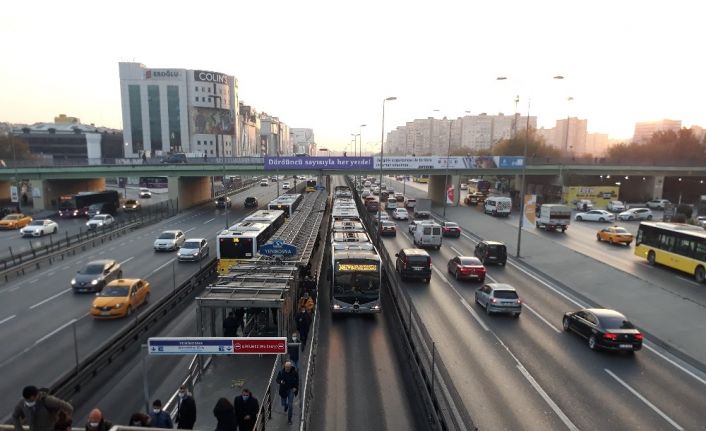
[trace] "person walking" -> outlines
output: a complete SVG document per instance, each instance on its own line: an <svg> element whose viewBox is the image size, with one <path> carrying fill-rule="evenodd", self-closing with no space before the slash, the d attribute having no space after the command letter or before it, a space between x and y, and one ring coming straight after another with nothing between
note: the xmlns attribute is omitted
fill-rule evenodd
<svg viewBox="0 0 706 431"><path fill-rule="evenodd" d="M158 399L153 402L153 409L150 415L151 427L158 428L164 428L173 429L173 423L170 415L166 412L162 410L162 405L161 400Z"/></svg>
<svg viewBox="0 0 706 431"><path fill-rule="evenodd" d="M15 407L12 416L15 431L23 431L23 425L27 425L30 431L46 431L53 430L56 424L58 413L63 412L69 418L73 413L73 407L67 402L41 391L36 386L27 386L23 389L22 398Z"/></svg>
<svg viewBox="0 0 706 431"><path fill-rule="evenodd" d="M298 304L299 308L305 308L308 313L311 314L313 313L314 305L315 305L313 299L312 299L307 291L305 291L300 299Z"/></svg>
<svg viewBox="0 0 706 431"><path fill-rule="evenodd" d="M176 421L178 429L193 429L197 415L196 404L194 398L188 391L185 385L181 385L178 394L179 399L177 408Z"/></svg>
<svg viewBox="0 0 706 431"><path fill-rule="evenodd" d="M146 152L143 152L142 157L143 164L147 164L147 159Z"/></svg>
<svg viewBox="0 0 706 431"><path fill-rule="evenodd" d="M113 424L110 422L105 420L102 413L99 409L95 408L89 413L87 422L85 426L85 431L108 431L112 428Z"/></svg>
<svg viewBox="0 0 706 431"><path fill-rule="evenodd" d="M237 337L237 331L239 324L233 311L231 311L223 322L223 337Z"/></svg>
<svg viewBox="0 0 706 431"><path fill-rule="evenodd" d="M299 341L298 333L293 333L291 338L291 342L289 342L287 347L289 359L297 369L299 368L298 364L300 355L301 344Z"/></svg>
<svg viewBox="0 0 706 431"><path fill-rule="evenodd" d="M150 416L141 412L137 412L132 414L128 422L130 426L139 427L151 427L151 420Z"/></svg>
<svg viewBox="0 0 706 431"><path fill-rule="evenodd" d="M299 383L299 374L291 361L286 361L283 368L279 372L277 376L277 381L279 385L279 394L281 398L281 403L288 417L288 424L292 424L293 405L294 397L298 395Z"/></svg>
<svg viewBox="0 0 706 431"><path fill-rule="evenodd" d="M306 308L302 306L299 311L295 316L295 321L297 330L301 339L301 348L305 347L311 323L311 318L310 314L306 310Z"/></svg>
<svg viewBox="0 0 706 431"><path fill-rule="evenodd" d="M236 431L237 425L235 419L235 412L233 406L227 398L220 398L217 402L213 410L213 413L217 420L216 431Z"/></svg>
<svg viewBox="0 0 706 431"><path fill-rule="evenodd" d="M240 395L234 398L234 405L235 417L239 431L252 431L259 411L259 401L253 396L251 391L247 388L243 388Z"/></svg>

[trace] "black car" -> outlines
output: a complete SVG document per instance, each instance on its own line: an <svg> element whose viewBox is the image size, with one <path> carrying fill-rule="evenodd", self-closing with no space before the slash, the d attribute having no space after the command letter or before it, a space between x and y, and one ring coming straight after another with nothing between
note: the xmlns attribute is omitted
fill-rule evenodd
<svg viewBox="0 0 706 431"><path fill-rule="evenodd" d="M431 258L425 250L417 248L409 248L400 250L400 252L395 254L397 259L395 265L396 271L400 273L400 276L403 281L407 279L423 279L425 283L429 283L432 275L431 262Z"/></svg>
<svg viewBox="0 0 706 431"><path fill-rule="evenodd" d="M505 266L507 259L507 250L505 244L501 242L484 240L477 244L474 251L475 256L479 258L483 264L493 263Z"/></svg>
<svg viewBox="0 0 706 431"><path fill-rule="evenodd" d="M604 349L611 350L633 352L642 349L643 336L623 314L611 309L593 308L565 313L562 322L565 331L572 331L587 339L590 350Z"/></svg>
<svg viewBox="0 0 706 431"><path fill-rule="evenodd" d="M182 153L173 153L175 154L170 154L165 157L161 160L161 163L172 164L176 164L187 163L187 161L186 154Z"/></svg>
<svg viewBox="0 0 706 431"><path fill-rule="evenodd" d="M71 281L71 286L75 292L100 292L107 283L114 280L122 278L123 273L120 264L114 260L110 259L106 259L88 262L81 270L80 269Z"/></svg>
<svg viewBox="0 0 706 431"><path fill-rule="evenodd" d="M230 208L232 203L230 198L226 196L222 196L217 198L216 197L215 203L216 207L220 209Z"/></svg>
<svg viewBox="0 0 706 431"><path fill-rule="evenodd" d="M258 202L257 198L253 197L246 197L245 201L244 202L244 207L247 208L257 208L258 206Z"/></svg>

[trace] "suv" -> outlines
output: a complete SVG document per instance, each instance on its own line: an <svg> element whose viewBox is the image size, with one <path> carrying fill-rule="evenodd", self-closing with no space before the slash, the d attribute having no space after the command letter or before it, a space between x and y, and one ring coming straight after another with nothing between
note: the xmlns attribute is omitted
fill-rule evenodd
<svg viewBox="0 0 706 431"><path fill-rule="evenodd" d="M215 204L216 208L223 209L230 208L232 204L231 200L229 197L225 196L221 196L217 198L216 197Z"/></svg>
<svg viewBox="0 0 706 431"><path fill-rule="evenodd" d="M667 204L671 204L670 200L664 199L654 199L647 202L646 206L651 209L661 209L663 210Z"/></svg>
<svg viewBox="0 0 706 431"><path fill-rule="evenodd" d="M623 202L619 201L610 201L607 206L607 210L611 212L622 212L626 210L627 209L624 204Z"/></svg>
<svg viewBox="0 0 706 431"><path fill-rule="evenodd" d="M478 288L475 293L475 302L484 308L487 314L490 315L495 312L508 313L512 313L515 318L520 316L522 309L522 302L517 293L515 288L509 284L499 283L489 283Z"/></svg>
<svg viewBox="0 0 706 431"><path fill-rule="evenodd" d="M244 207L247 208L257 208L258 206L258 202L257 198L253 197L246 197L245 201L244 202Z"/></svg>
<svg viewBox="0 0 706 431"><path fill-rule="evenodd" d="M480 259L483 264L494 263L505 266L507 259L507 252L505 244L501 242L484 240L477 244L474 251L474 255Z"/></svg>
<svg viewBox="0 0 706 431"><path fill-rule="evenodd" d="M426 251L418 248L409 248L401 250L395 254L396 258L395 268L403 281L407 279L423 279L425 283L429 283L432 274L431 263L431 258Z"/></svg>
<svg viewBox="0 0 706 431"><path fill-rule="evenodd" d="M182 153L175 153L167 156L161 160L161 163L174 164L187 163L187 161L186 154Z"/></svg>

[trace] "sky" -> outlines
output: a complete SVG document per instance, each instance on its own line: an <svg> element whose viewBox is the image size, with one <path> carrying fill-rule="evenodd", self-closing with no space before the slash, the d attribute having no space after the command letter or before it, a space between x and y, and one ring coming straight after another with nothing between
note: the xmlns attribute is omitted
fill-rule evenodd
<svg viewBox="0 0 706 431"><path fill-rule="evenodd" d="M281 119L291 127L313 128L318 146L340 150L351 142L351 133L358 133L361 123L364 152L373 148L381 139L382 100L393 95L397 100L386 104L385 125L386 132L416 118L464 116L464 112L513 115L515 94L520 96L519 112L538 117L539 127L553 127L556 120L570 115L588 119L589 132L607 133L613 138L631 138L635 122L666 118L682 120L682 126L706 125L704 115L706 62L703 58L702 8L699 2L675 1L505 1L327 0L174 2L170 1L9 1L0 14L0 121L19 123L49 122L60 113L78 117L85 123L122 128L118 67L120 61L137 61L151 68L179 68L211 70L233 75L239 80L239 100Z"/></svg>

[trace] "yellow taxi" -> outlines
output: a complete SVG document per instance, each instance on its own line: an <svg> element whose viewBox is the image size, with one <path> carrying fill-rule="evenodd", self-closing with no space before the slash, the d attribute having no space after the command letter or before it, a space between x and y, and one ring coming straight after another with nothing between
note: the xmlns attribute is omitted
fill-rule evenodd
<svg viewBox="0 0 706 431"><path fill-rule="evenodd" d="M634 238L632 234L622 227L616 226L612 226L601 229L597 233L597 241L606 241L612 244L624 244L628 247Z"/></svg>
<svg viewBox="0 0 706 431"><path fill-rule="evenodd" d="M90 314L96 318L115 318L127 316L131 314L140 306L148 302L150 294L150 284L146 280L140 279L117 279L106 285L101 292L97 293L90 310Z"/></svg>
<svg viewBox="0 0 706 431"><path fill-rule="evenodd" d="M26 226L32 222L32 217L20 213L6 215L0 222L0 229L9 230L22 228Z"/></svg>

